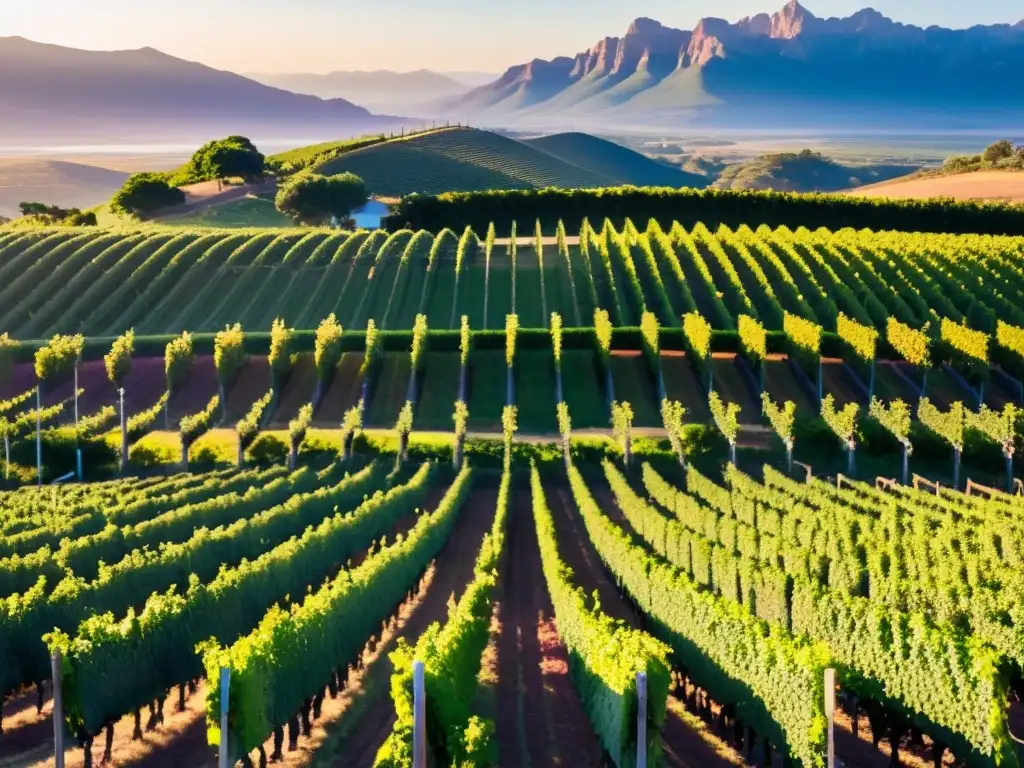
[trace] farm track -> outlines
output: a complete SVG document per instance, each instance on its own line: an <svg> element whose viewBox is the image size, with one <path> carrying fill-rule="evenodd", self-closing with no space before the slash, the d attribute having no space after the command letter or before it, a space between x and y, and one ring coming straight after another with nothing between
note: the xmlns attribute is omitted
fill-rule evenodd
<svg viewBox="0 0 1024 768"><path fill-rule="evenodd" d="M366 668L362 681L365 693L360 702L359 712L344 724L351 737L332 743L328 754L317 755L318 764L350 768L371 768L377 752L391 732L395 720L394 707L389 688L392 667L387 655L403 637L412 645L433 622L444 622L447 618L449 601L459 599L472 579L476 559L484 536L493 524L498 492L496 481L479 478L467 499L445 547L435 560L429 586L418 598L399 629L379 648L376 660Z"/></svg>
<svg viewBox="0 0 1024 768"><path fill-rule="evenodd" d="M544 768L569 764L583 768L597 768L602 765L601 750L569 675L567 650L559 638L553 610L543 574L529 487L520 483L513 490L506 546L508 552L498 607L499 631L496 647L498 678L496 688L497 705L496 736L499 768Z"/></svg>
<svg viewBox="0 0 1024 768"><path fill-rule="evenodd" d="M636 614L626 602L591 544L585 527L579 517L570 490L564 482L548 484L546 495L554 518L560 553L564 561L573 571L573 582L588 594L598 591L602 613L636 628L644 628L644 618ZM709 743L685 724L677 708L670 705L662 732L663 760L665 765L675 768L715 768L736 764L723 758L718 752L725 745ZM626 522L609 491L591 480L591 487L602 509L621 527Z"/></svg>

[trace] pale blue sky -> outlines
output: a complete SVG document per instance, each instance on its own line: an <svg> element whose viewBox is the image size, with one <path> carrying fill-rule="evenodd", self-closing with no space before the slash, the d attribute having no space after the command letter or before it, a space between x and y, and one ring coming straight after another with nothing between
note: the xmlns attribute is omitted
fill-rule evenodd
<svg viewBox="0 0 1024 768"><path fill-rule="evenodd" d="M620 35L633 17L650 16L672 27L691 28L701 16L716 15L733 21L748 14L777 11L784 0L418 0L387 0L357 3L350 0L174 0L169 4L154 0L16 0L0 14L0 36L19 35L35 40L91 49L113 49L151 46L180 57L235 71L327 71L333 69L420 69L501 71L509 65L534 58L571 55L607 35ZM805 6L819 16L847 15L869 4L896 20L925 26L932 24L955 27L1020 21L1024 15L1024 4L1019 0L806 0Z"/></svg>

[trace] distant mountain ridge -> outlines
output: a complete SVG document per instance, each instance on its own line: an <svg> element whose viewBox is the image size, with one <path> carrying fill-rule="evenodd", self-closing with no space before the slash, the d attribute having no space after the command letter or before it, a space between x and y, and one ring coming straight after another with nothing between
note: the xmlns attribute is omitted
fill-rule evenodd
<svg viewBox="0 0 1024 768"><path fill-rule="evenodd" d="M0 216L12 218L18 216L18 204L22 202L42 202L46 204L86 209L107 201L115 191L121 187L128 175L123 172L78 163L33 159L0 159Z"/></svg>
<svg viewBox="0 0 1024 768"><path fill-rule="evenodd" d="M390 108L402 108L436 99L464 94L469 91L470 87L448 76L425 69L408 72L398 72L383 69L371 71L336 71L325 74L295 73L271 74L257 73L245 74L250 78L265 85L322 98L342 98L364 106Z"/></svg>
<svg viewBox="0 0 1024 768"><path fill-rule="evenodd" d="M151 48L120 51L88 51L39 43L19 37L0 37L0 139L10 142L73 141L117 142L143 135L152 140L163 137L199 138L236 133L259 136L290 130L293 135L345 135L397 126L399 120L372 115L368 110L343 99L325 100L263 85L245 77L167 55Z"/></svg>
<svg viewBox="0 0 1024 768"><path fill-rule="evenodd" d="M925 28L899 23L868 7L846 18L818 18L796 0L790 0L778 13L754 15L732 23L720 18L703 18L692 31L673 29L647 17L635 20L621 37L606 37L584 52L548 60L535 59L512 67L492 83L436 105L438 113L468 115L475 119L572 120L587 118L625 122L675 121L682 117L725 124L784 125L847 125L868 120L890 122L927 113L949 126L959 119L1014 120L1024 115L1024 90L1012 86L1024 66L1024 22L952 30L933 26Z"/></svg>

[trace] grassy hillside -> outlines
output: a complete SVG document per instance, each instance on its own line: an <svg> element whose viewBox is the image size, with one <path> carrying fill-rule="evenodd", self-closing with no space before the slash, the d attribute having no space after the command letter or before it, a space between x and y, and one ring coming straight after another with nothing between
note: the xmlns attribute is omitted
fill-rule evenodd
<svg viewBox="0 0 1024 768"><path fill-rule="evenodd" d="M296 223L277 210L273 200L266 197L249 196L242 199L221 205L212 206L180 216L172 216L162 219L160 223L168 226L181 227L213 227L236 228L267 227L293 227Z"/></svg>
<svg viewBox="0 0 1024 768"><path fill-rule="evenodd" d="M0 164L0 216L18 216L18 203L25 201L43 202L64 207L75 207L86 209L104 202L122 185L129 174L104 168L68 162L34 159L1 159Z"/></svg>
<svg viewBox="0 0 1024 768"><path fill-rule="evenodd" d="M454 128L396 140L348 153L317 168L320 173L334 174L349 171L363 178L371 193L388 196L400 196L416 192L434 194L450 191L474 191L496 189L522 189L546 187L588 187L608 185L614 182L603 175L562 160L527 144L492 133L475 129Z"/></svg>
<svg viewBox="0 0 1024 768"><path fill-rule="evenodd" d="M726 166L712 186L719 189L742 190L746 189L794 192L835 192L904 176L914 169L905 166L882 165L846 166L815 152L805 150L799 153L787 153L767 154L749 161Z"/></svg>
<svg viewBox="0 0 1024 768"><path fill-rule="evenodd" d="M703 177L685 172L655 161L624 146L585 133L563 133L527 140L524 143L568 162L612 179L619 184L630 184L640 186L705 186L707 182Z"/></svg>

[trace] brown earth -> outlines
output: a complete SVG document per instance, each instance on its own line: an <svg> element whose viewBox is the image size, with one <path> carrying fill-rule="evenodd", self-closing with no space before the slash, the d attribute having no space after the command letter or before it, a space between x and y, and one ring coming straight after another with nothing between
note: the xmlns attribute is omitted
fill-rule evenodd
<svg viewBox="0 0 1024 768"><path fill-rule="evenodd" d="M837 402L838 406L842 407L851 402L855 402L862 405L866 404L866 399L861 389L856 386L851 373L846 367L842 360L832 359L822 359L823 388L825 395L831 394Z"/></svg>
<svg viewBox="0 0 1024 768"><path fill-rule="evenodd" d="M182 418L201 412L206 408L212 397L218 394L219 386L213 356L196 356L193 367L185 381L171 399L168 410L171 429L175 428Z"/></svg>
<svg viewBox="0 0 1024 768"><path fill-rule="evenodd" d="M744 376L740 373L738 356L731 353L713 353L711 362L713 373L713 387L720 395L726 404L737 403L742 409L739 415L739 423L753 425L761 423L760 414L761 410L760 403L755 400Z"/></svg>
<svg viewBox="0 0 1024 768"><path fill-rule="evenodd" d="M248 414L255 402L267 394L271 387L271 378L269 361L266 356L250 356L230 391L228 392L224 418L221 426L233 427Z"/></svg>
<svg viewBox="0 0 1024 768"><path fill-rule="evenodd" d="M876 395L883 400L902 399L910 404L918 400L918 392L896 373L901 370L914 382L919 383L920 379L917 371L907 364L895 361L877 361L876 366Z"/></svg>
<svg viewBox="0 0 1024 768"><path fill-rule="evenodd" d="M815 403L810 400L805 390L800 384L786 357L782 355L769 355L765 363L765 389L775 402L779 403L791 400L796 404L798 414L810 417L818 415L819 411Z"/></svg>
<svg viewBox="0 0 1024 768"><path fill-rule="evenodd" d="M567 765L582 768L596 768L602 765L602 753L569 675L567 650L559 639L552 606L542 571L529 486L514 489L506 544L508 555L499 604L500 627L497 643L496 739L498 751L498 765L502 768L544 768Z"/></svg>
<svg viewBox="0 0 1024 768"><path fill-rule="evenodd" d="M328 428L338 428L342 422L346 411L357 405L361 397L364 374L360 371L365 355L361 352L348 352L343 354L331 384L315 413L314 422Z"/></svg>
<svg viewBox="0 0 1024 768"><path fill-rule="evenodd" d="M286 429L290 421L296 418L301 408L312 401L317 385L317 373L314 359L311 353L298 355L292 372L285 386L279 396L277 407L271 419L270 427L276 429Z"/></svg>
<svg viewBox="0 0 1024 768"><path fill-rule="evenodd" d="M7 400L18 396L35 387L37 382L32 364L18 364L13 367L10 378L7 382L0 386L0 400Z"/></svg>
<svg viewBox="0 0 1024 768"><path fill-rule="evenodd" d="M394 708L389 689L392 667L387 655L402 637L412 645L433 622L444 622L447 618L449 601L459 599L472 579L475 562L484 536L493 524L497 498L497 487L495 482L479 481L467 500L445 548L435 561L432 581L401 628L381 646L379 659L367 668L365 679L373 678L378 684L367 687L358 716L348 723L350 737L332 743L329 753L318 755L318 763L356 768L371 768L378 750L392 731L395 719Z"/></svg>
<svg viewBox="0 0 1024 768"><path fill-rule="evenodd" d="M578 515L570 489L563 484L551 484L546 496L554 518L560 554L573 573L573 581L588 594L598 591L602 612L633 627L644 628L644 618L638 614L626 603L590 541L585 527ZM729 752L728 747L716 739L709 741L706 734L698 733L691 728L680 712L682 704L669 706L662 732L663 762L672 767L707 766L713 768L718 766L735 765L740 756ZM614 518L622 525L628 525L616 506L611 492L604 489L603 493L596 497L605 511L614 510Z"/></svg>
<svg viewBox="0 0 1024 768"><path fill-rule="evenodd" d="M902 199L922 199L940 197L950 197L961 200L1016 202L1024 202L1024 173L1012 171L982 171L971 173L890 181L858 188L845 193L859 197Z"/></svg>

